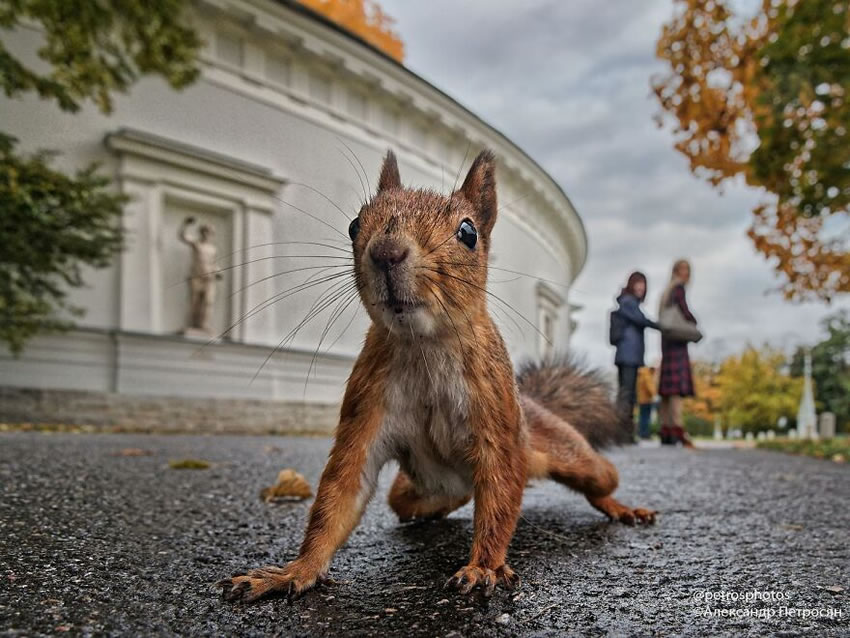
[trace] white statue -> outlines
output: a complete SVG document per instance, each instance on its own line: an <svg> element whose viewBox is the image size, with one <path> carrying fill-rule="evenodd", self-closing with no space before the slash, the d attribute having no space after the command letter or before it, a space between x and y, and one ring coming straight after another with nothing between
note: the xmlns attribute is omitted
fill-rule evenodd
<svg viewBox="0 0 850 638"><path fill-rule="evenodd" d="M216 263L217 249L213 241L215 233L211 226L203 224L198 227L198 239L194 240L190 239L187 232L190 226L195 223L195 217L187 217L180 228L179 239L192 248L192 258L189 283L190 287L190 308L188 322L184 334L199 332L212 336L211 320L215 296L216 281L222 278L220 273L215 272L217 268Z"/></svg>

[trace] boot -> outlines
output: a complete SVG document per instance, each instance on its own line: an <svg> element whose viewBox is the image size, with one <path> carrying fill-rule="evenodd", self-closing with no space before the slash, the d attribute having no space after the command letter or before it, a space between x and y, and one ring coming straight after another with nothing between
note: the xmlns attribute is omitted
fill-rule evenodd
<svg viewBox="0 0 850 638"><path fill-rule="evenodd" d="M692 442L689 438L683 427L678 425L672 427L672 433L673 443L677 442L677 441L682 443L683 447L688 448L693 448L694 446Z"/></svg>
<svg viewBox="0 0 850 638"><path fill-rule="evenodd" d="M669 445L674 443L671 437L671 428L666 425L661 425L659 432L661 443L663 445Z"/></svg>

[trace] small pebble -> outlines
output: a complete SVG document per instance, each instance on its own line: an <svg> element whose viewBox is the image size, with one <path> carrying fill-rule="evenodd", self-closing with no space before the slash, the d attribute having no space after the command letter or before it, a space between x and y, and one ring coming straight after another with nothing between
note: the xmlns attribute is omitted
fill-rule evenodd
<svg viewBox="0 0 850 638"><path fill-rule="evenodd" d="M502 614L495 619L498 624L505 625L509 624L511 621L511 617L508 613L504 613Z"/></svg>

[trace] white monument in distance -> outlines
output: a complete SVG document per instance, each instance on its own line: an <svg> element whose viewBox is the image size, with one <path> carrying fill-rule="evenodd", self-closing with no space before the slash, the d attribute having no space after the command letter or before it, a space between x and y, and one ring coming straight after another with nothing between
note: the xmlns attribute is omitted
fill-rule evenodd
<svg viewBox="0 0 850 638"><path fill-rule="evenodd" d="M797 432L800 438L818 439L817 424L817 420L812 388L811 370L812 366L811 361L811 354L807 351L804 361L804 386L802 399L799 408L797 416Z"/></svg>

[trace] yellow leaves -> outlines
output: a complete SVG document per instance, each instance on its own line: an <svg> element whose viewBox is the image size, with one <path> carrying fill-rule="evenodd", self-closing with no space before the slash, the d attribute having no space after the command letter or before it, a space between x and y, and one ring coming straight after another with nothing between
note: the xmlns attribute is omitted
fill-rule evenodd
<svg viewBox="0 0 850 638"><path fill-rule="evenodd" d="M763 203L753 211L753 222L748 232L756 250L768 259L775 260L777 270L783 273L785 280L780 290L786 298L793 299L804 295L808 291L816 291L822 298L829 300L831 295L837 292L850 292L850 254L840 242L824 242L821 238L824 221L823 217L808 218L799 216L792 208L779 206L774 203Z"/></svg>
<svg viewBox="0 0 850 638"><path fill-rule="evenodd" d="M730 356L716 366L706 362L694 362L693 369L696 397L685 401L684 408L688 413L711 422L718 416L725 427L740 427L744 429L756 430L775 426L780 416L792 417L796 412L802 392L802 379L789 376L785 371L785 355L780 351L768 348L756 349L752 347L737 355Z"/></svg>
<svg viewBox="0 0 850 638"><path fill-rule="evenodd" d="M377 3L371 0L299 0L302 4L319 13L366 41L397 61L402 63L404 56L404 49L402 41L392 29L394 20L385 14Z"/></svg>

